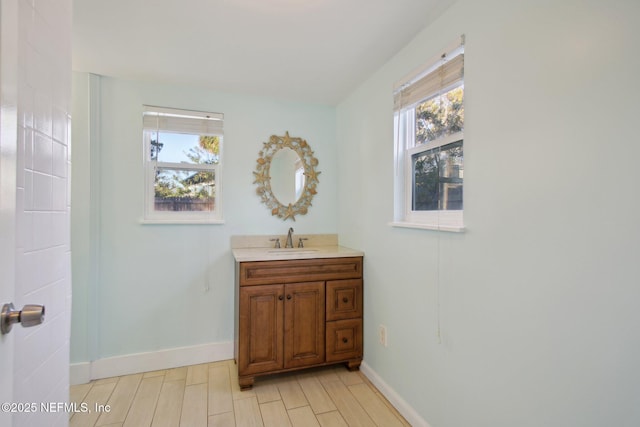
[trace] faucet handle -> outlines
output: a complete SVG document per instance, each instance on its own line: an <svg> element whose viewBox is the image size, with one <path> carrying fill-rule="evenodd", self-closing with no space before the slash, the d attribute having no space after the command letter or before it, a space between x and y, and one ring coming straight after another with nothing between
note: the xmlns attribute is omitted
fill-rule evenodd
<svg viewBox="0 0 640 427"><path fill-rule="evenodd" d="M274 239L270 239L270 241L275 241L274 248L279 248L281 247L280 243L280 239L278 238L272 238Z"/></svg>
<svg viewBox="0 0 640 427"><path fill-rule="evenodd" d="M304 247L303 240L308 240L308 238L299 238L298 247L298 248L302 248Z"/></svg>

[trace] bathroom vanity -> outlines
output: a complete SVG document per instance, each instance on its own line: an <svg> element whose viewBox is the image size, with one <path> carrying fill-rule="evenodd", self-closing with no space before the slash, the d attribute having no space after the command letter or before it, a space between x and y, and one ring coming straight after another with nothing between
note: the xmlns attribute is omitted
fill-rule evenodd
<svg viewBox="0 0 640 427"><path fill-rule="evenodd" d="M362 359L363 347L363 307L362 252L338 246L337 237L310 235L302 238L308 240L307 247L282 249L270 247L267 240L252 243L266 247L233 247L248 242L247 238L231 239L236 266L235 301L235 358L238 368L238 379L241 390L251 388L257 376L337 363L343 363L351 370L358 369Z"/></svg>

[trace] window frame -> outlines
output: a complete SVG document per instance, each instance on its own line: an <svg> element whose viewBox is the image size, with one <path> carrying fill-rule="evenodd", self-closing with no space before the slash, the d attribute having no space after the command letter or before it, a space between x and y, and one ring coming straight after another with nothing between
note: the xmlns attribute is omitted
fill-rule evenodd
<svg viewBox="0 0 640 427"><path fill-rule="evenodd" d="M154 129L143 123L144 203L144 216L140 223L155 224L223 224L223 189L222 180L224 136L222 131L223 117L222 113L211 113L162 107L145 106L143 114L158 112L161 115L174 116L183 116L193 121L220 120L220 130L207 130L199 132L193 129L177 128L171 129L171 125L166 125L161 129ZM170 170L214 172L214 209L210 211L160 211L155 209L155 195L156 173L158 169ZM201 136L219 136L218 162L214 164L206 164L163 162L151 158L151 144L152 136L155 132Z"/></svg>
<svg viewBox="0 0 640 427"><path fill-rule="evenodd" d="M461 142L464 151L464 130L443 136L423 144L416 144L416 108L421 104L436 96L447 92L462 85L464 89L464 77L460 77L456 82L442 87L408 106L394 107L395 170L394 179L394 219L391 226L458 232L464 231L464 208L459 210L413 210L414 176L412 159L415 155L431 151L455 142ZM437 72L444 64L443 58L453 59L460 55L464 55L464 45L459 43L446 51L447 53L434 60L397 86L394 96L403 88L407 87L424 76ZM462 188L464 205L464 182Z"/></svg>

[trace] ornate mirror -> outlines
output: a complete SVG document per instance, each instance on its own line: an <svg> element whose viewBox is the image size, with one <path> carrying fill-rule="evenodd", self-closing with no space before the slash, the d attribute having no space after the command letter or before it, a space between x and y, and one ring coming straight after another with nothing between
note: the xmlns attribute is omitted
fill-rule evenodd
<svg viewBox="0 0 640 427"><path fill-rule="evenodd" d="M290 219L295 220L295 215L302 215L306 214L317 189L319 171L315 171L318 161L308 144L304 139L297 137L292 137L286 132L284 136L272 135L268 142L263 143L263 147L259 153L256 169L253 173L255 178L254 183L258 185L257 192L264 204L271 210L271 214L285 220Z"/></svg>

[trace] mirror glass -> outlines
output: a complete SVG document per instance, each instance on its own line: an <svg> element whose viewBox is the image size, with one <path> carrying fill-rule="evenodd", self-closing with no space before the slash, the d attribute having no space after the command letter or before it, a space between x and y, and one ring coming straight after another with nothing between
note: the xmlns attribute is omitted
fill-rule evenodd
<svg viewBox="0 0 640 427"><path fill-rule="evenodd" d="M280 203L284 205L293 204L300 198L305 181L304 170L302 161L297 153L292 149L287 147L283 147L274 154L271 163L269 173L271 180L271 188L274 195Z"/></svg>

